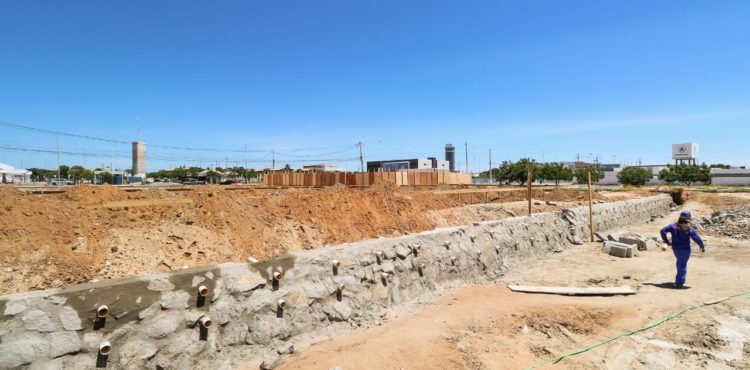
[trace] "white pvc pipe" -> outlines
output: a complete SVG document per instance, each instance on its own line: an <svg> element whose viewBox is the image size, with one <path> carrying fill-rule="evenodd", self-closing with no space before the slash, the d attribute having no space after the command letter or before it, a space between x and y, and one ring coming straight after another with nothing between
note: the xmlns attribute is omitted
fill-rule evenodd
<svg viewBox="0 0 750 370"><path fill-rule="evenodd" d="M198 292L199 296L204 297L208 296L209 292L209 290L206 286L202 285L198 287Z"/></svg>
<svg viewBox="0 0 750 370"><path fill-rule="evenodd" d="M258 262L258 260L252 257L248 257L248 259L247 259L249 263L254 264Z"/></svg>
<svg viewBox="0 0 750 370"><path fill-rule="evenodd" d="M443 245L447 248L449 248L451 244L451 242L447 240L446 240Z"/></svg>
<svg viewBox="0 0 750 370"><path fill-rule="evenodd" d="M381 272L381 277L386 280L390 280L392 275L388 273L384 272L382 274Z"/></svg>
<svg viewBox="0 0 750 370"><path fill-rule="evenodd" d="M284 276L283 273L277 271L273 273L273 275L274 279L278 281L283 280Z"/></svg>
<svg viewBox="0 0 750 370"><path fill-rule="evenodd" d="M345 290L345 285L343 283L339 283L337 287L337 291L341 292Z"/></svg>
<svg viewBox="0 0 750 370"><path fill-rule="evenodd" d="M202 327L206 328L210 328L212 325L212 321L208 316L204 316L200 318L199 322Z"/></svg>
<svg viewBox="0 0 750 370"><path fill-rule="evenodd" d="M383 259L384 253L381 251L376 251L375 254L376 258L379 259Z"/></svg>
<svg viewBox="0 0 750 370"><path fill-rule="evenodd" d="M282 309L286 309L288 307L288 303L283 299L279 299L277 302L277 306Z"/></svg>
<svg viewBox="0 0 750 370"><path fill-rule="evenodd" d="M421 244L417 243L416 243L411 246L412 251L413 250L420 250L421 248Z"/></svg>
<svg viewBox="0 0 750 370"><path fill-rule="evenodd" d="M333 259L331 262L331 264L332 266L337 268L341 266L341 261L337 260L338 259Z"/></svg>
<svg viewBox="0 0 750 370"><path fill-rule="evenodd" d="M107 355L111 353L112 349L112 347L109 341L102 341L99 345L99 353L103 355Z"/></svg>
<svg viewBox="0 0 750 370"><path fill-rule="evenodd" d="M426 268L426 264L425 263L421 263L419 266L420 269L424 270Z"/></svg>
<svg viewBox="0 0 750 370"><path fill-rule="evenodd" d="M104 318L108 316L109 315L109 311L108 306L104 305L102 305L98 307L97 312L97 317L100 318Z"/></svg>
<svg viewBox="0 0 750 370"><path fill-rule="evenodd" d="M452 256L450 257L451 263L456 263L454 262L458 259L454 256Z"/></svg>

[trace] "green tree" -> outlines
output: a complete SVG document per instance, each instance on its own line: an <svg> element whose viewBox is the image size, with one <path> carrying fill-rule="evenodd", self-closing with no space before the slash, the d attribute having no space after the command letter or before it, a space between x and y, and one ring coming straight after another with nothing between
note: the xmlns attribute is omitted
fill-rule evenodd
<svg viewBox="0 0 750 370"><path fill-rule="evenodd" d="M522 185L524 185L528 178L528 171L531 170L533 176L538 165L535 160L527 158L522 158L512 166L511 170L510 177L511 182L518 182Z"/></svg>
<svg viewBox="0 0 750 370"><path fill-rule="evenodd" d="M112 184L113 182L113 177L111 173L109 172L100 172L97 176L97 182L101 184L104 183Z"/></svg>
<svg viewBox="0 0 750 370"><path fill-rule="evenodd" d="M79 183L83 180L91 180L93 177L93 172L79 165L75 165L70 168L68 172L73 178L73 183Z"/></svg>
<svg viewBox="0 0 750 370"><path fill-rule="evenodd" d="M553 181L557 187L561 181L571 181L574 175L572 170L564 165L563 163L545 163L541 168L539 172L542 179L552 181Z"/></svg>
<svg viewBox="0 0 750 370"><path fill-rule="evenodd" d="M581 167L574 170L574 175L578 184L587 183L588 179L587 177L589 172L591 173L591 182L594 183L599 181L604 178L604 173L600 166L596 165L590 165L585 167Z"/></svg>
<svg viewBox="0 0 750 370"><path fill-rule="evenodd" d="M651 180L653 176L652 171L646 168L640 167L625 167L618 175L618 179L621 184L641 186Z"/></svg>
<svg viewBox="0 0 750 370"><path fill-rule="evenodd" d="M508 184L512 181L512 176L514 165L514 163L510 161L503 161L499 167L493 170L493 177L499 181L497 182Z"/></svg>
<svg viewBox="0 0 750 370"><path fill-rule="evenodd" d="M710 167L704 163L699 166L697 165L681 164L673 166L669 166L661 171L659 174L659 178L669 183L679 182L689 186L694 183L699 182L710 184L711 180Z"/></svg>
<svg viewBox="0 0 750 370"><path fill-rule="evenodd" d="M67 179L69 176L70 167L66 165L60 165L59 168L60 177L64 179Z"/></svg>

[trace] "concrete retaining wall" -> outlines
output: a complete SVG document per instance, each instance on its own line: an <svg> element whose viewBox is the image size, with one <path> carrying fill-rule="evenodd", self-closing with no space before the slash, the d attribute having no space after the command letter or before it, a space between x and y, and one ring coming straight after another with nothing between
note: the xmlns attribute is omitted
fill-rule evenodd
<svg viewBox="0 0 750 370"><path fill-rule="evenodd" d="M286 351L289 345L305 338L333 335L351 327L368 326L381 319L389 308L446 285L490 281L498 277L510 266L579 244L588 239L588 210L582 207L558 213L546 213L437 230L395 238L385 238L302 252L254 264L227 264L75 286L0 297L0 368L60 369L65 368L85 369L103 366L110 368L205 369L228 368L238 361L266 357L268 366L279 359L276 353ZM595 205L595 219L599 230L649 221L652 216L667 214L671 200L669 196L660 195L636 200ZM113 350L106 357L97 352L104 340L111 344ZM108 305L109 316L97 320L97 307ZM208 316L214 324L205 329L198 321ZM208 287L209 295L202 299L197 292L200 286ZM273 280L274 271L285 275L281 281ZM279 300L283 300L288 307L279 309Z"/></svg>

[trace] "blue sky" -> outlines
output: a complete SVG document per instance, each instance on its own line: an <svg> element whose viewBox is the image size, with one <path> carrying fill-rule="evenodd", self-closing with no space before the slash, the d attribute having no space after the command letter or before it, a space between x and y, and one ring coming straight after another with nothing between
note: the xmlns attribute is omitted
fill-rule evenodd
<svg viewBox="0 0 750 370"><path fill-rule="evenodd" d="M279 164L301 165L325 158L351 170L359 167L355 142L364 141L365 160L442 156L445 143L458 147L459 168L464 168L464 143L468 141L470 169L486 169L490 147L494 163L530 155L538 160L561 161L599 157L604 162L668 163L672 143L699 142L702 161L750 165L750 28L750 1L687 2L683 1L302 1L4 1L0 3L0 122L126 141L140 139L151 145L214 149L202 151L149 147L149 170L181 164L207 164L226 159L242 165L247 157L253 167L269 166L270 150L276 150ZM0 126L0 161L17 166L56 166L55 154L17 151L18 147L55 151L55 136ZM129 146L62 136L60 145L64 151L91 155L63 155L62 163L109 164L108 153L115 151L117 168L129 168Z"/></svg>

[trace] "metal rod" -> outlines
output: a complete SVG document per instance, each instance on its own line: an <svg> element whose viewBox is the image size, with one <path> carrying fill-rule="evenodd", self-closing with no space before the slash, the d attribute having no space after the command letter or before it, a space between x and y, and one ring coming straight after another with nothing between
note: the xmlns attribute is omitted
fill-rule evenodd
<svg viewBox="0 0 750 370"><path fill-rule="evenodd" d="M589 217L590 237L590 241L594 243L594 232L595 234L593 218L592 201L592 191L591 176L591 172L590 170L587 172L588 176L588 189L589 197L588 201L589 205Z"/></svg>

